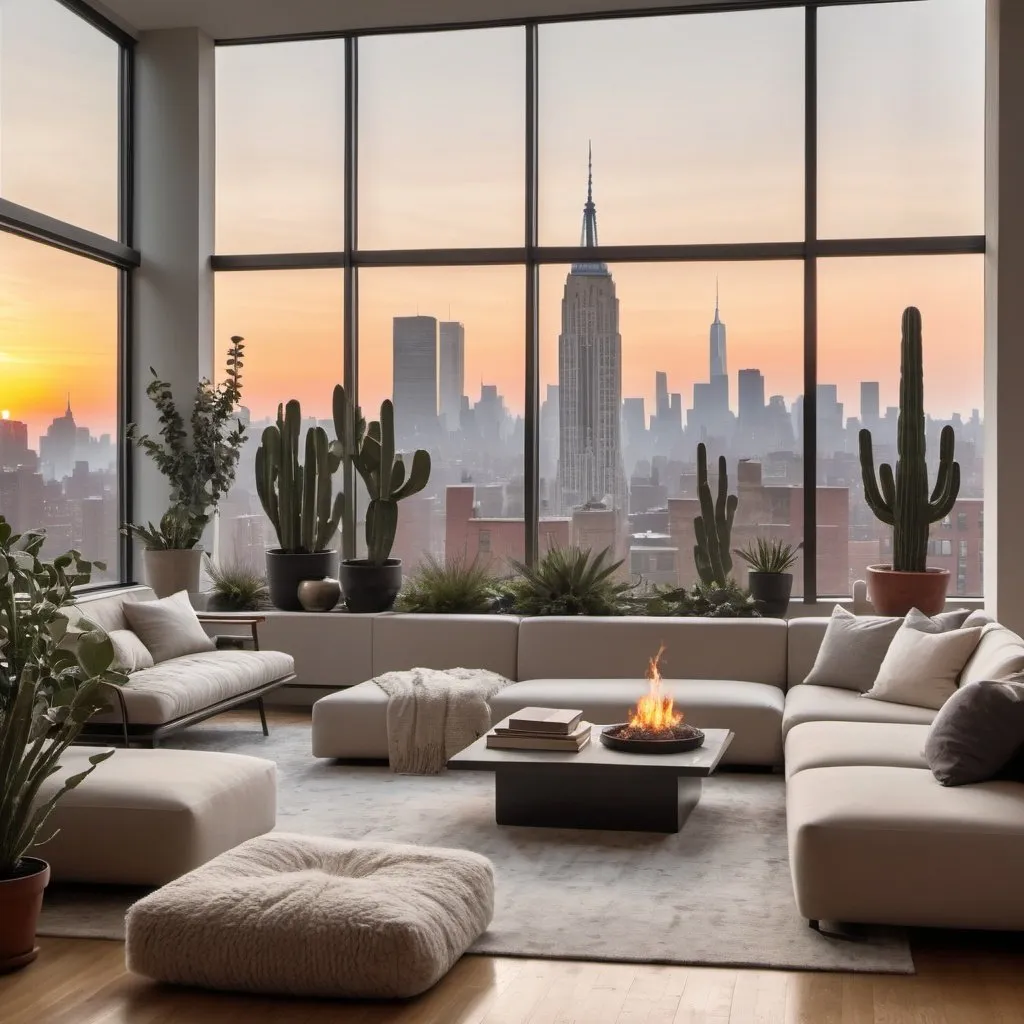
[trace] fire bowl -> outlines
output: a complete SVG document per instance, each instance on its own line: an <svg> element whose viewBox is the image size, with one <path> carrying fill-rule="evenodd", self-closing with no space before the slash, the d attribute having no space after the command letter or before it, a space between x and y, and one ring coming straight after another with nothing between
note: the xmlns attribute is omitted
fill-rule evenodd
<svg viewBox="0 0 1024 1024"><path fill-rule="evenodd" d="M611 749L629 753L660 754L680 753L698 748L704 744L705 734L700 730L688 725L682 725L666 731L662 736L631 729L627 723L620 723L605 727L599 734L602 744Z"/></svg>

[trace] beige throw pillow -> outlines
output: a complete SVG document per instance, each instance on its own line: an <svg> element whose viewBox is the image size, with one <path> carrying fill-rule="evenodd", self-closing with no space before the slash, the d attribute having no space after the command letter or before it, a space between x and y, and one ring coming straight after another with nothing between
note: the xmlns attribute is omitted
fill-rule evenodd
<svg viewBox="0 0 1024 1024"><path fill-rule="evenodd" d="M110 630L108 634L114 649L115 658L111 667L116 671L128 673L154 666L154 659L152 654L139 637L129 629Z"/></svg>
<svg viewBox="0 0 1024 1024"><path fill-rule="evenodd" d="M182 591L161 600L125 603L123 607L125 615L131 627L151 653L154 662L158 663L186 655L211 651L215 649L214 641L207 635L191 605L186 591Z"/></svg>
<svg viewBox="0 0 1024 1024"><path fill-rule="evenodd" d="M939 710L956 689L959 676L981 638L982 627L961 628L939 633L922 632L907 621L897 632L882 663L873 686L864 696L873 699Z"/></svg>
<svg viewBox="0 0 1024 1024"><path fill-rule="evenodd" d="M808 684L829 686L864 692L872 687L891 642L902 623L903 619L878 616L856 616L840 606L835 606L813 666L803 682Z"/></svg>
<svg viewBox="0 0 1024 1024"><path fill-rule="evenodd" d="M977 682L1004 679L1013 674L1024 672L1024 640L1006 627L994 623L985 628L981 639L963 671L961 685Z"/></svg>

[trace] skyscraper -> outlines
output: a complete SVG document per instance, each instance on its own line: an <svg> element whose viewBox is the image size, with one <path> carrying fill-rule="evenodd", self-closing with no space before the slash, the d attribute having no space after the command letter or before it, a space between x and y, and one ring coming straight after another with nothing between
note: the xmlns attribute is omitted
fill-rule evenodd
<svg viewBox="0 0 1024 1024"><path fill-rule="evenodd" d="M738 373L738 406L739 428L745 434L752 434L761 428L765 406L765 378L758 369L740 369Z"/></svg>
<svg viewBox="0 0 1024 1024"><path fill-rule="evenodd" d="M446 321L439 324L439 409L443 427L449 432L458 430L464 390L465 329L463 323Z"/></svg>
<svg viewBox="0 0 1024 1024"><path fill-rule="evenodd" d="M559 341L559 503L563 513L586 503L603 501L620 510L625 509L625 483L621 445L621 337L619 333L619 308L614 283L606 264L596 259L574 263L565 283ZM588 156L588 183L580 246L595 250L598 245L596 210L592 193L592 165Z"/></svg>
<svg viewBox="0 0 1024 1024"><path fill-rule="evenodd" d="M860 386L860 419L863 426L870 427L878 423L880 411L880 403L879 382L861 381Z"/></svg>
<svg viewBox="0 0 1024 1024"><path fill-rule="evenodd" d="M417 315L393 318L393 396L396 420L396 441L403 448L434 439L437 429L437 320L433 317Z"/></svg>
<svg viewBox="0 0 1024 1024"><path fill-rule="evenodd" d="M720 320L718 284L716 278L716 299L714 319L710 327L709 338L710 362L710 378L713 382L716 376L727 376L726 325Z"/></svg>

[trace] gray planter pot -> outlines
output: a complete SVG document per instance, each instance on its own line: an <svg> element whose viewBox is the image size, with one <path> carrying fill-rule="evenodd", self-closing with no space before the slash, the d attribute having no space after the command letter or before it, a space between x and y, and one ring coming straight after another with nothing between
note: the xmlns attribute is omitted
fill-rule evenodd
<svg viewBox="0 0 1024 1024"><path fill-rule="evenodd" d="M143 550L143 565L146 584L152 589L158 598L163 598L183 590L193 595L199 591L200 569L203 550L200 546L192 549Z"/></svg>
<svg viewBox="0 0 1024 1024"><path fill-rule="evenodd" d="M748 577L748 584L751 595L757 603L757 609L764 617L784 617L787 613L792 589L793 577L791 573L749 572Z"/></svg>
<svg viewBox="0 0 1024 1024"><path fill-rule="evenodd" d="M340 572L340 580L346 606L350 612L367 613L389 611L394 603L402 586L402 564L400 559L388 559L383 566L375 566L365 559L342 560Z"/></svg>
<svg viewBox="0 0 1024 1024"><path fill-rule="evenodd" d="M266 552L267 578L271 603L281 611L304 611L298 595L299 584L306 580L320 580L330 577L337 578L338 554L336 550L310 553L299 553L285 552L278 549L271 549Z"/></svg>

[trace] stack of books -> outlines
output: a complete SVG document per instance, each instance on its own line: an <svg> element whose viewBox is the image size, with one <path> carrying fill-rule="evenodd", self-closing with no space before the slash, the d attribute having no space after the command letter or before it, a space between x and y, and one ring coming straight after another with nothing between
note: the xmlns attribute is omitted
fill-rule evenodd
<svg viewBox="0 0 1024 1024"><path fill-rule="evenodd" d="M582 720L582 710L530 707L510 716L506 723L495 728L487 734L486 746L494 749L578 752L590 742L592 724Z"/></svg>

